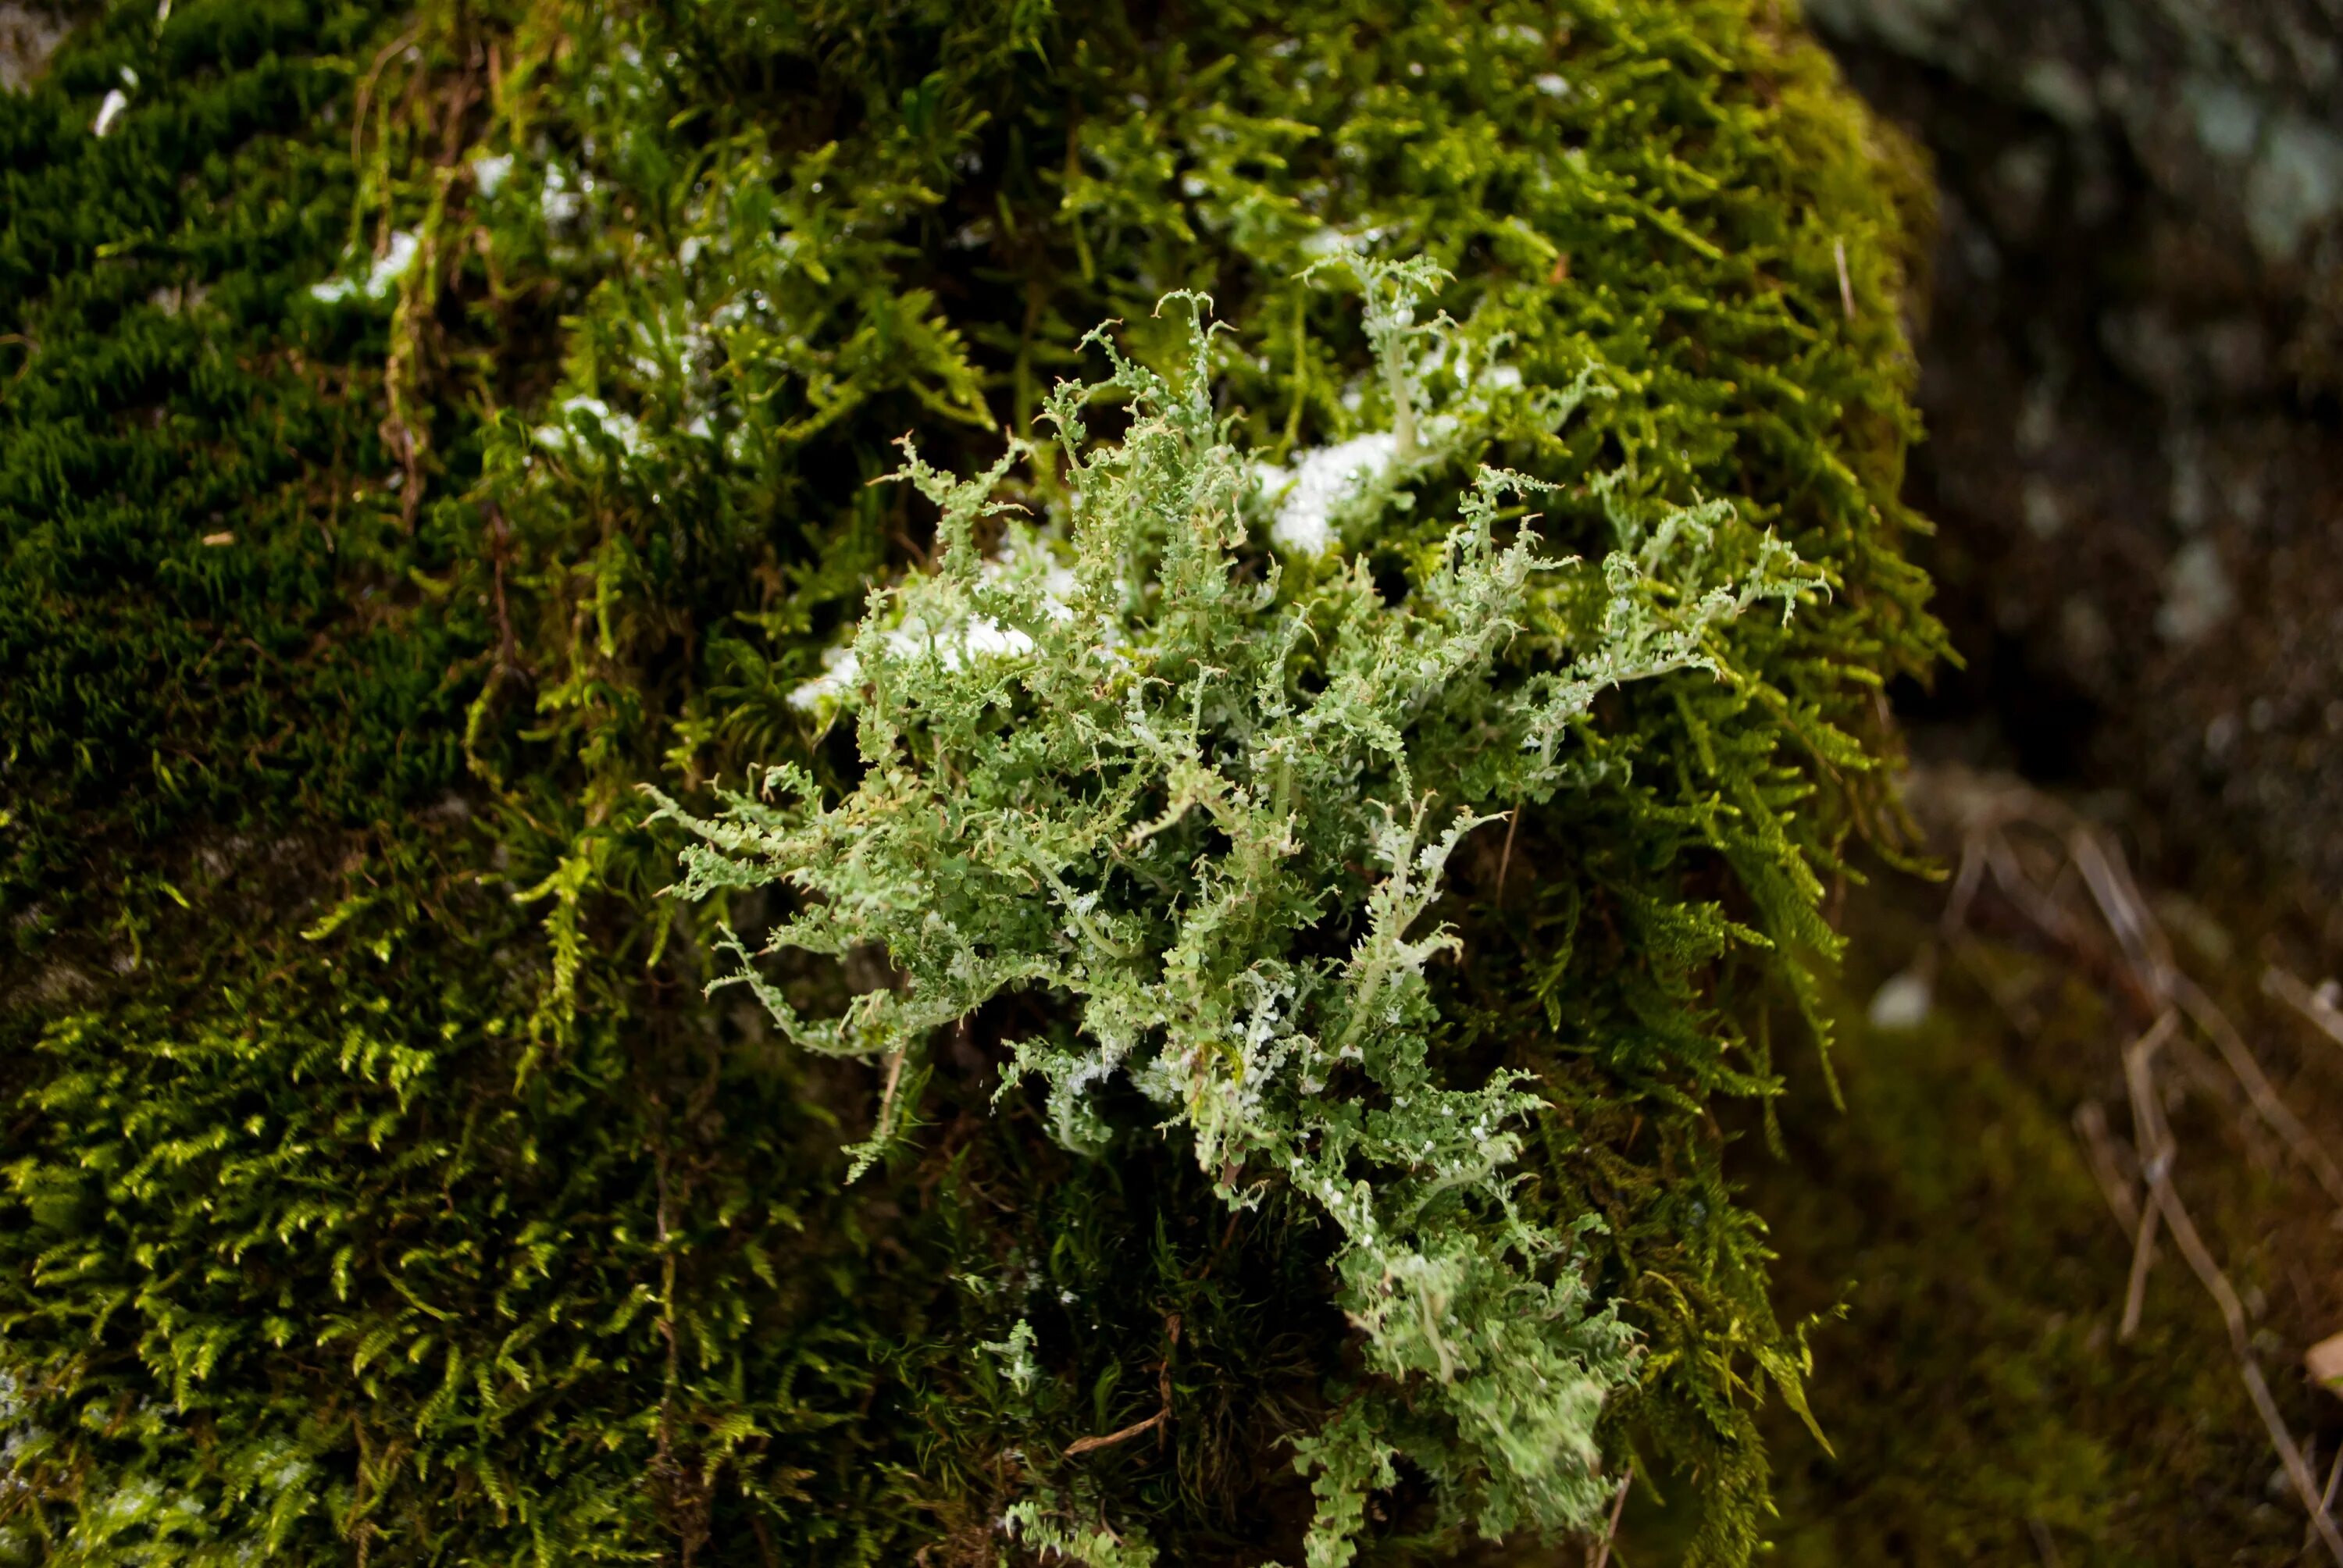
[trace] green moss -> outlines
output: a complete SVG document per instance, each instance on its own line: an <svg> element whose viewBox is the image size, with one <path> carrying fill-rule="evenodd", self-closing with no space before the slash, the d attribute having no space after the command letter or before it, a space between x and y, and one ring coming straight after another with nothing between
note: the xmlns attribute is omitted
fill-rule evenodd
<svg viewBox="0 0 2343 1568"><path fill-rule="evenodd" d="M186 1L113 13L67 45L34 94L0 99L0 506L6 821L5 1185L0 1319L12 1450L0 1540L29 1560L219 1560L267 1543L292 1558L990 1561L1002 1510L1033 1494L1016 1452L1049 1442L1063 1505L1135 1523L1180 1562L1291 1552L1311 1505L1287 1440L1319 1425L1356 1345L1326 1303L1327 1237L1281 1195L1232 1226L1182 1151L1140 1145L1086 1161L1051 1145L1036 1102L990 1110L994 1035L946 1033L895 1161L850 1190L842 1149L866 1132L869 1073L784 1050L751 1011L698 1000L709 931L659 889L676 845L642 827L641 781L687 799L751 764L792 759L835 784L855 765L788 700L878 582L926 554L930 524L881 475L907 428L936 462L982 468L1110 315L1150 363L1177 347L1157 296L1202 286L1250 349L1223 377L1251 448L1290 458L1387 413L1352 305L1296 279L1331 227L1452 270L1442 304L1539 387L1603 387L1566 427L1500 420L1417 487L1429 502L1486 458L1562 486L1543 526L1557 548L1599 555L1620 528L1715 498L1828 575L1827 598L1741 649L1746 680L1675 682L1604 709L1604 788L1473 839L1456 869L1466 963L1435 976L1444 1064L1533 1070L1558 1109L1535 1121L1540 1203L1605 1220L1588 1282L1643 1337L1642 1372L1597 1438L1677 1467L1707 1500L1705 1553L1745 1555L1766 1491L1752 1405L1799 1365L1767 1304L1762 1231L1724 1186L1711 1101L1773 1093L1770 1050L1833 941L1813 908L1846 832L1878 809L1876 684L1934 648L1894 497L1910 424L1897 328L1902 186L1818 55L1751 5L1580 4L1554 7L928 5L369 8ZM1409 1473L1373 1503L1371 1555L1435 1553L1449 1500ZM991 1350L1030 1322L1036 1376L1021 1389ZM1354 542L1384 578L1406 566L1407 530ZM87 128L127 65L129 107L103 140ZM1064 1444L1148 1419L1143 1435L1068 1459Z"/></svg>

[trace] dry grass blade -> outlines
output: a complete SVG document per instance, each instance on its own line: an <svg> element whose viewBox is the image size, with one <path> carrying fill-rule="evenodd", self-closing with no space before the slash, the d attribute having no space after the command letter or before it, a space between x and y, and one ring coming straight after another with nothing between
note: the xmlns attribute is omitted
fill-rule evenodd
<svg viewBox="0 0 2343 1568"><path fill-rule="evenodd" d="M2085 1101L2075 1113L2074 1123L2086 1149L2087 1161L2110 1208L2127 1236L2136 1238L2143 1218L2130 1181L2121 1168L2103 1107L2096 1100Z"/></svg>
<svg viewBox="0 0 2343 1568"><path fill-rule="evenodd" d="M2193 980L2176 972L2172 993L2197 1028L2211 1040L2262 1119L2314 1175L2336 1204L2343 1205L2343 1169L2278 1095L2241 1036L2225 1014Z"/></svg>
<svg viewBox="0 0 2343 1568"><path fill-rule="evenodd" d="M2343 1047L2343 1010L2328 999L2326 987L2315 990L2286 970L2274 965L2266 969L2262 982L2265 992L2287 1002L2337 1044Z"/></svg>
<svg viewBox="0 0 2343 1568"><path fill-rule="evenodd" d="M2211 998L2173 962L2169 944L2123 859L2119 848L2079 824L2066 833L2067 850L2107 926L2116 938L2141 990L2160 1003L2177 1002L2200 1032L2212 1041L2259 1118L2314 1175L2334 1202L2343 1207L2343 1169L2278 1094L2238 1030Z"/></svg>
<svg viewBox="0 0 2343 1568"><path fill-rule="evenodd" d="M1502 905L1510 862L1515 840L1522 808L1518 803L1507 815L1508 824L1495 884L1494 900Z"/></svg>
<svg viewBox="0 0 2343 1568"><path fill-rule="evenodd" d="M2146 1291L2161 1221L2160 1210L2150 1208L2134 1232L2134 1251L2127 1276L2127 1290L2117 1332L2117 1342L2127 1342L2137 1332L2144 1312Z"/></svg>
<svg viewBox="0 0 2343 1568"><path fill-rule="evenodd" d="M1962 864L1942 920L1946 938L2022 1032L2029 1032L2024 1009L1996 983L1965 930L1985 879L2019 918L2076 968L2112 986L2119 1002L2154 1015L2154 1022L2124 1050L2123 1063L2134 1124L2134 1152L2148 1194L2143 1206L2102 1108L2087 1101L2074 1121L2095 1180L2134 1249L2119 1335L2128 1339L2139 1322L2156 1242L2166 1230L2219 1311L2249 1399L2310 1522L2304 1548L2318 1541L2343 1566L2343 1540L2331 1513L2343 1454L2322 1489L2291 1433L2255 1356L2246 1305L2208 1247L2171 1180L2178 1148L2157 1096L2156 1061L2166 1051L2217 1099L2230 1099L2227 1084L2181 1029L2182 1019L2211 1042L2253 1113L2237 1127L2249 1144L2266 1126L2337 1203L2343 1207L2343 1166L2283 1101L2238 1030L2203 988L2181 970L2161 927L2112 839L2055 799L2018 784L1946 770L1913 785L1960 834ZM2343 1013L2331 996L2274 967L2263 978L2264 991L2287 1001L2336 1043L2343 1045ZM2033 833L2047 838L2062 850L2054 865L2034 851ZM2015 829L2032 829L2021 846Z"/></svg>
<svg viewBox="0 0 2343 1568"><path fill-rule="evenodd" d="M2088 945L2082 930L2065 908L2046 896L2027 874L2006 836L1996 831L1986 839L1985 854L1997 886L2030 921L2054 940L2075 948Z"/></svg>
<svg viewBox="0 0 2343 1568"><path fill-rule="evenodd" d="M2167 1000L2176 974L2167 940L2121 859L2119 849L2091 830L2077 826L2067 837L2068 854L2135 973L2149 994L2160 1000Z"/></svg>
<svg viewBox="0 0 2343 1568"><path fill-rule="evenodd" d="M2153 1056L2177 1020L2169 1010L2125 1051L2125 1070L2135 1118L2135 1131L2151 1194L2183 1255L2221 1312L2247 1392L2315 1531L2338 1565L2343 1565L2343 1532L2339 1532L2253 1354L2247 1317L2241 1298L2206 1245L2171 1181L2169 1171L2177 1150L2157 1100L2153 1073Z"/></svg>
<svg viewBox="0 0 2343 1568"><path fill-rule="evenodd" d="M2137 1331L2144 1311L2146 1289L2161 1219L2161 1209L2150 1206L2134 1230L2134 1250L2117 1339L2127 1343ZM2137 1085L2133 1091L2136 1146L2146 1178L2152 1187L2160 1175L2159 1162L2169 1162L2169 1151L2149 1143L2139 1103ZM2168 1010L2126 1053L2127 1066L2136 1055L2144 1059L2161 1047L2177 1027L2177 1016Z"/></svg>
<svg viewBox="0 0 2343 1568"><path fill-rule="evenodd" d="M2343 1447L2339 1447L2330 1466L2318 1511L2306 1531L2303 1550L2307 1553L2317 1534L2318 1519L2333 1520L2332 1509L2338 1494L2338 1483L2343 1483Z"/></svg>

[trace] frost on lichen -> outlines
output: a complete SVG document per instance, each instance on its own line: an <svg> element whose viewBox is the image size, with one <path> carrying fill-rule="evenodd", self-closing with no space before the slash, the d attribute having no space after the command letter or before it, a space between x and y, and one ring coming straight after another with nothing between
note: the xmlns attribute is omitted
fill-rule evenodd
<svg viewBox="0 0 2343 1568"><path fill-rule="evenodd" d="M1200 297L1183 294L1188 365L1172 380L1126 357L1105 328L1089 336L1112 366L1098 387L1061 383L1045 406L1054 447L1015 442L990 472L961 481L909 455L898 474L940 509L936 567L879 594L821 695L854 717L862 778L834 801L797 765L773 766L712 819L660 803L699 838L683 851L685 896L784 882L799 896L766 946L837 958L880 947L899 977L828 1017L801 1014L735 939L736 971L798 1045L884 1063L888 1089L852 1170L859 1175L894 1143L930 1036L1012 991L1049 998L1053 1022L1010 1043L1001 1096L1038 1082L1058 1141L1102 1153L1121 1135L1101 1091L1126 1080L1239 1211L1278 1186L1300 1195L1331 1232L1333 1299L1356 1333L1362 1375L1322 1429L1296 1443L1319 1500L1305 1549L1312 1568L1349 1562L1371 1493L1405 1459L1485 1534L1588 1526L1609 1494L1594 1434L1606 1395L1635 1374L1634 1336L1586 1285L1577 1242L1595 1218L1557 1226L1519 1202L1523 1129L1545 1103L1523 1072L1448 1082L1428 968L1461 945L1437 912L1445 866L1466 835L1587 782L1574 739L1607 688L1691 668L1732 678L1715 630L1765 599L1785 614L1820 581L1785 546L1716 506L1681 510L1626 538L1599 568L1550 555L1519 502L1551 487L1485 467L1396 592L1355 556L1282 564L1257 545L1264 493L1209 387L1214 341ZM1394 461L1419 447L1412 367L1393 353ZM1102 391L1129 397L1121 441L1092 442L1083 409ZM1361 269L1400 285L1379 304L1403 325L1433 272ZM1021 460L1038 513L1002 498ZM1000 529L1006 547L988 559L980 537Z"/></svg>

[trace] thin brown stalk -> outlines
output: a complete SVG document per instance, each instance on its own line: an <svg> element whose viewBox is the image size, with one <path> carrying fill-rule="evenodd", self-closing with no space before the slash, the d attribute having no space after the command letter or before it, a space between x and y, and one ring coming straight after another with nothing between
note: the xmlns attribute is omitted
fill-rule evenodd
<svg viewBox="0 0 2343 1568"><path fill-rule="evenodd" d="M873 1141L883 1139L891 1124L890 1121L905 1060L905 1048L899 1047L887 1058L887 1070L880 1101L874 1125Z"/></svg>
<svg viewBox="0 0 2343 1568"><path fill-rule="evenodd" d="M1624 1511L1624 1507L1633 1479L1633 1461L1625 1466L1616 1489L1604 1535L1592 1568L1605 1568L1611 1556Z"/></svg>
<svg viewBox="0 0 2343 1568"><path fill-rule="evenodd" d="M1160 1431L1168 1425L1172 1415L1172 1384L1168 1354L1166 1360L1158 1364L1161 1406L1155 1413L1110 1434L1081 1438L1069 1445L1065 1452L1069 1459L1121 1443L1151 1431ZM1171 1342L1177 1345L1180 1318L1175 1313L1166 1322Z"/></svg>
<svg viewBox="0 0 2343 1568"><path fill-rule="evenodd" d="M417 41L422 24L417 23L401 33L379 52L357 91L351 140L351 157L354 166L363 162L364 137L372 95L384 71L393 57Z"/></svg>
<svg viewBox="0 0 2343 1568"><path fill-rule="evenodd" d="M1110 1434L1081 1438L1070 1444L1065 1452L1067 1457L1071 1458L1121 1443L1161 1426L1168 1419L1169 1411L1166 1407L1141 1420Z"/></svg>
<svg viewBox="0 0 2343 1568"><path fill-rule="evenodd" d="M2224 1068L2207 1047L2201 1045L2193 1031L2185 1029L2175 1034L2166 1048L2173 1066L2180 1071L2194 1094L2228 1112L2237 1139L2247 1159L2260 1171L2276 1175L2288 1175L2289 1152L2261 1120L2233 1073Z"/></svg>

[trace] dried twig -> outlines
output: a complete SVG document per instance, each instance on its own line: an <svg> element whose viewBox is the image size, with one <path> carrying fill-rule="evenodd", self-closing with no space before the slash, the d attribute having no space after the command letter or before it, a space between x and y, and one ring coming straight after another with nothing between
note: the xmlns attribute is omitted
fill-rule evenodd
<svg viewBox="0 0 2343 1568"><path fill-rule="evenodd" d="M876 1145L886 1138L890 1128L894 1104L900 1086L905 1060L905 1050L900 1047L889 1054L886 1064L886 1075L880 1101L873 1124L872 1141Z"/></svg>
<svg viewBox="0 0 2343 1568"><path fill-rule="evenodd" d="M2053 940L2074 946L2084 941L2082 931L2066 909L2046 896L2029 877L2006 834L1996 829L1983 838L1983 854L1996 885L2029 920Z"/></svg>
<svg viewBox="0 0 2343 1568"><path fill-rule="evenodd" d="M2260 1170L2275 1173L2285 1168L2286 1152L2255 1112L2234 1073L2225 1070L2207 1049L2198 1043L2195 1034L2185 1027L2171 1037L2165 1049L2172 1064L2193 1094L2229 1111L2233 1127L2249 1159ZM2167 1102L2176 1098L2167 1089Z"/></svg>
<svg viewBox="0 0 2343 1568"><path fill-rule="evenodd" d="M379 52L357 91L351 140L351 160L354 166L363 166L364 133L367 127L371 98L384 71L393 57L416 43L419 34L421 23L411 25L395 38Z"/></svg>

